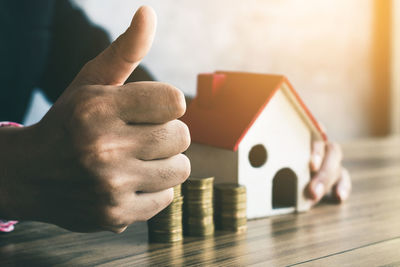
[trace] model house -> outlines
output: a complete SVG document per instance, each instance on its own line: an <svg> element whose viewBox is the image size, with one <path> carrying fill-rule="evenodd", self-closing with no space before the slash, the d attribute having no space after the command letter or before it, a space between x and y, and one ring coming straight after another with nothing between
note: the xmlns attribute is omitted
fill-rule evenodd
<svg viewBox="0 0 400 267"><path fill-rule="evenodd" d="M197 96L189 105L186 113L182 119L188 126L191 132L192 142L186 154L190 159L192 166L192 176L199 177L215 176L215 183L236 183L247 186L247 217L251 219L277 214L309 210L311 203L304 195L304 190L310 179L310 171L309 166L312 140L326 140L327 138L317 122L286 78L283 76L233 72L217 72L212 74L199 74L198 79L198 85Z"/></svg>

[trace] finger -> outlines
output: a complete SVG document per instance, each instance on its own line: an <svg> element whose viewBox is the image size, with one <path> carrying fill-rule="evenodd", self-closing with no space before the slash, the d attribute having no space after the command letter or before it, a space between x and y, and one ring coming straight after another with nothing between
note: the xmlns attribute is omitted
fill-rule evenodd
<svg viewBox="0 0 400 267"><path fill-rule="evenodd" d="M128 29L113 42L110 46L94 59L87 63L78 75L77 80L83 83L91 84L114 85L122 85L130 75L150 49L154 38L156 27L156 15L153 9L147 6L141 6L136 12Z"/></svg>
<svg viewBox="0 0 400 267"><path fill-rule="evenodd" d="M113 207L109 207L107 211L107 215L101 226L103 229L118 233L123 232L127 227L129 225L135 222L142 221L146 221L169 205L172 201L174 196L173 187L159 192L149 193L132 193L124 197L124 201L120 205Z"/></svg>
<svg viewBox="0 0 400 267"><path fill-rule="evenodd" d="M129 129L131 134L136 136L133 144L132 151L134 157L141 160L153 160L167 158L186 151L190 144L190 134L187 126L182 121L174 120L161 125L138 125Z"/></svg>
<svg viewBox="0 0 400 267"><path fill-rule="evenodd" d="M137 178L134 184L134 190L147 193L155 192L167 189L183 183L190 175L190 161L186 156L182 154L177 155L166 159L141 162L140 168L136 168L137 164L134 168L137 170L135 175Z"/></svg>
<svg viewBox="0 0 400 267"><path fill-rule="evenodd" d="M186 105L184 95L180 90L169 84L156 82L136 82L134 83L130 83L120 87L113 94L115 108L119 115L120 119L127 123L133 124L138 123L162 123L179 118L183 115L186 109Z"/></svg>
<svg viewBox="0 0 400 267"><path fill-rule="evenodd" d="M322 163L325 153L325 142L323 141L316 141L312 142L312 149L311 154L310 167L312 172L317 172L321 167Z"/></svg>
<svg viewBox="0 0 400 267"><path fill-rule="evenodd" d="M312 200L319 201L323 197L325 193L329 191L335 183L336 183L340 176L342 155L341 149L339 145L335 143L327 143L326 148L326 154L324 160L320 169L314 176L310 182L308 186L308 194Z"/></svg>
<svg viewBox="0 0 400 267"><path fill-rule="evenodd" d="M174 194L173 191L173 187L165 190L157 192L136 194L133 199L132 206L127 209L128 219L128 224L138 221L146 221L148 220L165 208L172 202Z"/></svg>
<svg viewBox="0 0 400 267"><path fill-rule="evenodd" d="M334 192L332 192L335 198L340 202L344 202L349 196L351 192L352 187L350 175L347 169L343 168L342 169L341 176L339 180L332 190Z"/></svg>
<svg viewBox="0 0 400 267"><path fill-rule="evenodd" d="M118 206L123 202L126 195L134 192L145 193L149 193L161 191L175 186L184 182L189 177L191 169L189 159L183 154L179 154L166 159L147 161L143 161L135 159L131 159L123 161L118 165L119 169L123 168L124 169L113 176L117 177L112 182L108 181L105 187L117 194L117 196L111 199L107 199L107 204L114 206Z"/></svg>

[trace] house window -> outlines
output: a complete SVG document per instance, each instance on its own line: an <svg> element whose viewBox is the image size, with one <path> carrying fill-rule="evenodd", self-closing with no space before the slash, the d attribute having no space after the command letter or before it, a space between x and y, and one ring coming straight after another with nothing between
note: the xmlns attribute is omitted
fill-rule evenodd
<svg viewBox="0 0 400 267"><path fill-rule="evenodd" d="M265 147L261 144L259 144L252 147L249 153L249 159L251 166L256 167L260 167L264 165L266 163L267 159L267 151Z"/></svg>

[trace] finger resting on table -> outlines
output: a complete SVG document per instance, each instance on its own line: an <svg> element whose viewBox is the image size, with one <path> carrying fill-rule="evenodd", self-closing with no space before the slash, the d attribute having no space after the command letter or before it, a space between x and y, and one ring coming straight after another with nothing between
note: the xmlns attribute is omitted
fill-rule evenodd
<svg viewBox="0 0 400 267"><path fill-rule="evenodd" d="M342 153L339 145L335 143L326 143L326 153L320 169L318 170L312 178L308 186L308 194L310 198L317 202L328 192L329 192L333 185L337 182L341 175L341 169Z"/></svg>

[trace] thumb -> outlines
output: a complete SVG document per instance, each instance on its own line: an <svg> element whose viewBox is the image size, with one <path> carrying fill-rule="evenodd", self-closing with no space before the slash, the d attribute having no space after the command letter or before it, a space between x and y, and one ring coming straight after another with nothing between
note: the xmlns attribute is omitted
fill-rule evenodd
<svg viewBox="0 0 400 267"><path fill-rule="evenodd" d="M76 77L77 82L89 84L118 85L122 85L130 75L150 49L154 38L156 26L156 15L153 9L147 6L141 6L136 12L127 30L114 41L111 45L95 58L87 63Z"/></svg>

